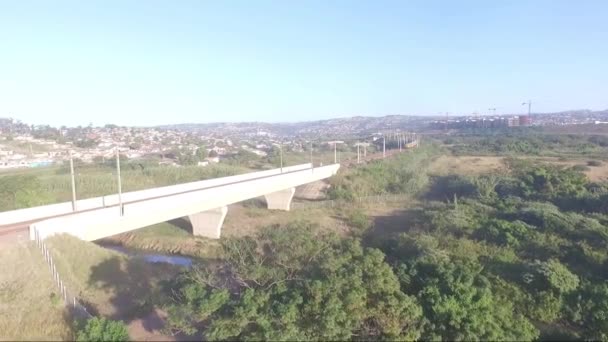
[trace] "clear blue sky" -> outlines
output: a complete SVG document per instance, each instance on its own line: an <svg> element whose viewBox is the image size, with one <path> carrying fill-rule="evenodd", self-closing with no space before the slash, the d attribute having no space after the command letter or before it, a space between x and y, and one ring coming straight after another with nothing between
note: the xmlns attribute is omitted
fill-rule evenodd
<svg viewBox="0 0 608 342"><path fill-rule="evenodd" d="M581 108L608 109L608 0L445 1L360 1L350 0L290 1L222 1L50 1L0 0L0 116L11 116L30 123L60 125L98 124L149 125L168 123L231 121L298 121L360 115L463 113L487 113L488 107L498 107L497 112L522 112L521 102L531 98L534 111L542 112Z"/></svg>

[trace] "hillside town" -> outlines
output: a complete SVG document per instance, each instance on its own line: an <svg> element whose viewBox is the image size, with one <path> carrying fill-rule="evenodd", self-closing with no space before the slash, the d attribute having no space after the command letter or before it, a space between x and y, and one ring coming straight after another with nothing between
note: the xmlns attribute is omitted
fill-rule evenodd
<svg viewBox="0 0 608 342"><path fill-rule="evenodd" d="M70 129L66 128L55 129L47 126L41 127L31 126L26 130L20 122L6 119L0 122L0 169L47 166L69 160L71 152L73 158L86 163L99 162L115 158L116 152L128 159L148 158L157 159L159 164L176 166L184 164L194 164L202 166L219 162L220 158L240 150L244 150L259 156L267 156L266 150L271 149L275 141L271 138L255 140L250 139L237 145L232 139L205 136L177 130L150 128L132 128L109 125L102 127L91 127ZM197 157L185 161L184 156Z"/></svg>
<svg viewBox="0 0 608 342"><path fill-rule="evenodd" d="M102 163L116 157L117 152L125 159L146 159L158 164L174 166L191 165L205 166L242 154L263 158L279 149L300 152L306 151L311 142L330 150L334 140L349 140L340 144L341 149L356 148L357 142L375 142L378 137L407 131L432 132L465 129L508 129L516 127L577 125L583 124L600 125L608 123L608 111L597 111L582 110L553 113L526 115L464 116L434 117L395 115L380 117L356 117L296 123L231 123L183 124L154 127L125 127L109 124L99 127L64 127L56 128L46 125L31 125L12 118L0 118L0 169L7 169L48 166L69 160L71 154L74 159L86 163Z"/></svg>

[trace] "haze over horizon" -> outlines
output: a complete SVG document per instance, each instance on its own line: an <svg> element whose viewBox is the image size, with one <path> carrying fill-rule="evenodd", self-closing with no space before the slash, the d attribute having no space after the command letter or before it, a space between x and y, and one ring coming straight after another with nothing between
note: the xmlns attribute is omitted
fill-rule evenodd
<svg viewBox="0 0 608 342"><path fill-rule="evenodd" d="M66 1L0 2L0 37L4 45L0 58L0 117L13 117L29 123L73 126L110 124L148 126L165 124L250 121L273 122L296 122L355 116L420 115L488 113L488 108L497 107L496 113L525 113L521 103L531 98L534 112L553 112L582 108L602 111L608 107L608 70L607 23L608 1L461 2L384 1L380 2L325 1L289 2L255 1L206 2Z"/></svg>

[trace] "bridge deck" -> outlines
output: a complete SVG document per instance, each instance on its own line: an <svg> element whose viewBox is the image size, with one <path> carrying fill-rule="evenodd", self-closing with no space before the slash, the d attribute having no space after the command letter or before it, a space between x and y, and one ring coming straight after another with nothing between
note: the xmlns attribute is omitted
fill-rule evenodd
<svg viewBox="0 0 608 342"><path fill-rule="evenodd" d="M118 208L103 208L75 213L34 223L30 227L30 237L34 239L34 232L36 228L42 238L57 233L68 233L76 236L84 240L90 241L144 227L169 220L215 209L248 199L270 194L329 177L335 174L339 168L339 164L335 164L318 168L287 172L281 174L246 180L173 194L124 203L122 216Z"/></svg>
<svg viewBox="0 0 608 342"><path fill-rule="evenodd" d="M0 212L0 235L8 234L17 231L26 230L33 223L53 218L61 217L74 214L87 212L98 209L115 207L119 205L118 195L110 195L81 200L77 201L77 206L80 210L72 211L72 202L66 202L55 204L4 212ZM313 166L308 163L283 168L281 173L281 169L275 169L219 178L137 191L122 193L123 205L177 194L181 194L230 184L236 184L240 182L274 176L278 175L282 173L288 173L309 169Z"/></svg>

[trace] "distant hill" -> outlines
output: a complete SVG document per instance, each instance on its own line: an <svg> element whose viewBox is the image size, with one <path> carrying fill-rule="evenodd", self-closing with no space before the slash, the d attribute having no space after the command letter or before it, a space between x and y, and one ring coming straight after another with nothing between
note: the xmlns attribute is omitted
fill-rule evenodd
<svg viewBox="0 0 608 342"><path fill-rule="evenodd" d="M327 135L337 135L368 134L390 130L413 130L418 131L428 128L430 122L444 119L444 117L432 116L388 115L390 116L375 117L357 116L345 118L339 118L324 120L289 123L244 122L240 123L204 123L198 124L194 123L165 125L158 127L168 129L177 129L209 135L215 134L224 136L237 135L243 136L261 134L267 134L283 136L309 136L313 137ZM533 120L543 124L570 124L586 122L591 122L595 120L608 120L608 110L598 111L593 111L586 109L549 113L532 113ZM456 120L471 117L470 115L450 115L450 120Z"/></svg>
<svg viewBox="0 0 608 342"><path fill-rule="evenodd" d="M381 117L368 117L358 116L354 117L292 123L274 123L254 122L232 123L180 124L159 126L159 128L170 129L176 129L190 131L196 131L205 134L211 134L215 133L225 135L235 134L246 135L264 134L281 135L315 136L331 134L335 136L338 133L345 135L356 133L372 133L394 129L412 130L424 127L431 117L395 115Z"/></svg>

